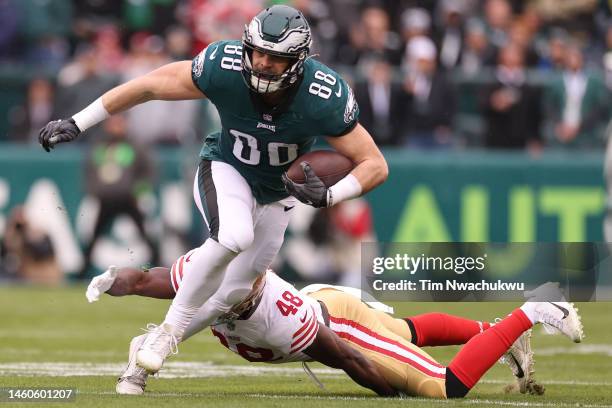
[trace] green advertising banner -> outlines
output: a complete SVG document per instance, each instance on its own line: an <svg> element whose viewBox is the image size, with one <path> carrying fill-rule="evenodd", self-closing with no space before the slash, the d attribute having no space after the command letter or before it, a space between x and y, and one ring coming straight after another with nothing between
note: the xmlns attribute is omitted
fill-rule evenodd
<svg viewBox="0 0 612 408"><path fill-rule="evenodd" d="M384 241L423 242L462 241L471 242L602 241L602 223L606 199L602 173L603 154L574 153L568 154L546 154L536 158L521 154L481 152L463 152L459 153L390 151L386 153L391 175L386 183L369 194L368 199L372 206L378 239ZM36 147L28 148L5 145L0 148L0 226L4 223L12 207L31 198L33 188L44 180L51 189L51 195L57 195L59 205L51 215L65 214L70 225L74 227L83 192L82 150L77 146L62 146L49 154ZM188 172L182 170L190 168L195 171L197 160L193 150L170 149L158 152L158 193L164 185L181 181L189 188Z"/></svg>
<svg viewBox="0 0 612 408"><path fill-rule="evenodd" d="M372 205L379 239L385 241L408 242L436 242L453 241L476 242L513 242L558 241L567 242L602 241L602 223L606 199L603 177L603 154L582 153L546 154L536 158L517 153L468 152L456 153L426 152L393 152L385 153L390 166L389 180L367 196Z"/></svg>

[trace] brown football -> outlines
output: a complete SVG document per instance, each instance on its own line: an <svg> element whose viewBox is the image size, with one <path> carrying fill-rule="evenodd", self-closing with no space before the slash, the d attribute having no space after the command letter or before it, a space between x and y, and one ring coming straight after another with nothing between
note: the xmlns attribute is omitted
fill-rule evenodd
<svg viewBox="0 0 612 408"><path fill-rule="evenodd" d="M317 150L305 154L299 157L295 160L287 171L287 176L293 181L297 183L304 183L305 179L304 173L300 165L301 162L308 162L315 173L323 182L328 187L332 186L351 172L355 166L351 160L345 156L333 150Z"/></svg>

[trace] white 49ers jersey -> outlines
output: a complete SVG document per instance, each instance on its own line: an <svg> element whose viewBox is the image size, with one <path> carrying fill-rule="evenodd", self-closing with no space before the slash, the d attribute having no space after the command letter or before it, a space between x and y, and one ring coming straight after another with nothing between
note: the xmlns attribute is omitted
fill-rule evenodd
<svg viewBox="0 0 612 408"><path fill-rule="evenodd" d="M258 307L247 320L233 320L229 322L217 323L210 327L213 333L223 345L249 361L257 362L280 363L311 360L302 351L313 343L319 328L318 322L323 322L320 304L314 299L299 292L296 288L273 273L267 272L264 279L263 291Z"/></svg>

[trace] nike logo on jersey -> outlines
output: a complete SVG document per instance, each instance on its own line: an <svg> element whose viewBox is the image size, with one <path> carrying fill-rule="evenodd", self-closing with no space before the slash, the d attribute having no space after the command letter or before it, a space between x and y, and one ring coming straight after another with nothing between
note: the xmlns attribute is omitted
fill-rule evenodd
<svg viewBox="0 0 612 408"><path fill-rule="evenodd" d="M193 253L189 253L185 258L185 262L188 263L189 263L191 257Z"/></svg>
<svg viewBox="0 0 612 408"><path fill-rule="evenodd" d="M564 316L563 316L562 320L568 317L569 314L569 310L552 302L547 302L549 303L558 309L563 312Z"/></svg>
<svg viewBox="0 0 612 408"><path fill-rule="evenodd" d="M212 60L215 58L218 48L218 45L213 51L210 56L209 59Z"/></svg>
<svg viewBox="0 0 612 408"><path fill-rule="evenodd" d="M296 206L285 206L284 209L285 212L287 212L294 208Z"/></svg>
<svg viewBox="0 0 612 408"><path fill-rule="evenodd" d="M305 312L303 318L301 318L299 319L301 323L304 323L306 320L308 314L309 313Z"/></svg>
<svg viewBox="0 0 612 408"><path fill-rule="evenodd" d="M342 86L340 83L339 86L337 93L336 91L335 94L337 97L341 97L342 93Z"/></svg>

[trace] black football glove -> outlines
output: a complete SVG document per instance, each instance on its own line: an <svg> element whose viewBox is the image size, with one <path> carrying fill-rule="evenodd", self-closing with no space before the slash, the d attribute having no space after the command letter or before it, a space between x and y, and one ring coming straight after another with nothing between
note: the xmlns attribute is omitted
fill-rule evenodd
<svg viewBox="0 0 612 408"><path fill-rule="evenodd" d="M58 143L69 142L77 138L81 132L73 119L69 118L70 119L62 119L50 122L41 129L39 135L39 142L44 149L48 152Z"/></svg>
<svg viewBox="0 0 612 408"><path fill-rule="evenodd" d="M298 199L299 201L317 208L328 207L328 189L321 180L315 173L307 162L301 162L300 164L305 176L305 180L303 184L296 183L291 180L285 172L282 176L282 180L288 193Z"/></svg>

